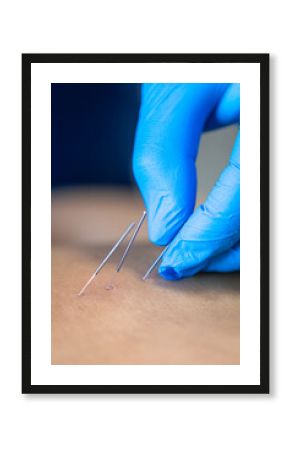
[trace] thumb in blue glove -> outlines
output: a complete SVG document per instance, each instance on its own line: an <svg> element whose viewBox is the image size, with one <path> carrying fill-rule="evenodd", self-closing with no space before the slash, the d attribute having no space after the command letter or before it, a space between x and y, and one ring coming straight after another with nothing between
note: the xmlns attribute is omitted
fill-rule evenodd
<svg viewBox="0 0 290 450"><path fill-rule="evenodd" d="M201 133L205 129L237 122L239 118L239 85L217 84L155 84L143 86L141 107L136 137L133 163L134 173L144 199L148 213L149 237L155 244L166 245L171 242L159 269L160 274L167 279L175 279L193 275L201 270L219 270L226 271L239 269L239 136L238 136L229 165L225 170L205 203L193 213L196 193L196 179L195 162Z"/></svg>

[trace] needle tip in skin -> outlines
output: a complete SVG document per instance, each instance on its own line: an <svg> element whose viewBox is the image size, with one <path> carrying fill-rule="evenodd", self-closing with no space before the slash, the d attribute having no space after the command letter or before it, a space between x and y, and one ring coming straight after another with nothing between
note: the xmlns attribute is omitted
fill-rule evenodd
<svg viewBox="0 0 290 450"><path fill-rule="evenodd" d="M81 296L89 285L90 285L93 280L102 269L105 265L109 259L119 246L122 242L127 236L135 225L135 221L129 225L125 231L114 245L110 251L102 261L89 279L79 293L78 296Z"/></svg>
<svg viewBox="0 0 290 450"><path fill-rule="evenodd" d="M149 268L146 273L143 277L142 280L145 281L149 278L150 275L162 258L168 247L165 247L160 254L152 264Z"/></svg>

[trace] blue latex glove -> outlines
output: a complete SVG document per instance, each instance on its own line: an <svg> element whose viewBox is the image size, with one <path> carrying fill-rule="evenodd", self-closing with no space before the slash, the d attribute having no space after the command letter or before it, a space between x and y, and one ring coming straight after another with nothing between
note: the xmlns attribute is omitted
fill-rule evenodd
<svg viewBox="0 0 290 450"><path fill-rule="evenodd" d="M144 199L148 214L149 237L152 242L158 245L166 245L170 243L158 271L164 278L172 280L193 275L200 271L239 271L240 263L240 139L238 134L230 160L204 204L194 210L197 186L197 181L195 164L201 133L209 129L239 122L240 106L240 92L238 84L143 84L142 89L142 98L138 125L136 135L133 162L134 174Z"/></svg>

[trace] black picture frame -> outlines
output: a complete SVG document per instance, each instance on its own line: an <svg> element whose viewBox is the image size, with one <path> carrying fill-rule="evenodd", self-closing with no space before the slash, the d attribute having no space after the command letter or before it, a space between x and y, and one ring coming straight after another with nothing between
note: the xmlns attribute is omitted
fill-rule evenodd
<svg viewBox="0 0 290 450"><path fill-rule="evenodd" d="M269 58L269 54L22 54L22 61L22 393L40 393L111 394L173 394L238 393L242 394L269 393ZM261 269L260 274L260 385L125 385L31 385L31 378L31 67L32 63L162 63L258 63L260 67L260 220L260 265Z"/></svg>

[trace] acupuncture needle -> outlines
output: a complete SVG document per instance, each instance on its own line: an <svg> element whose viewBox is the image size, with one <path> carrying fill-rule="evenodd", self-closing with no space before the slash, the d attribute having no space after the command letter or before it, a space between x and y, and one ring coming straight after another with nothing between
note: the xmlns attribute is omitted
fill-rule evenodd
<svg viewBox="0 0 290 450"><path fill-rule="evenodd" d="M138 223L137 224L135 229L124 252L117 266L116 271L116 272L120 272L120 271L127 256L133 244L142 225L145 219L147 214L146 211L144 211Z"/></svg>
<svg viewBox="0 0 290 450"><path fill-rule="evenodd" d="M115 244L105 258L104 258L95 271L78 294L78 296L81 296L96 276L101 270L115 251L122 242L127 236L135 225L133 221L128 227Z"/></svg>
<svg viewBox="0 0 290 450"><path fill-rule="evenodd" d="M169 247L165 247L161 253L152 264L149 268L148 270L142 279L145 281L147 279L148 279L151 273L155 268L160 261L164 254L168 248Z"/></svg>

